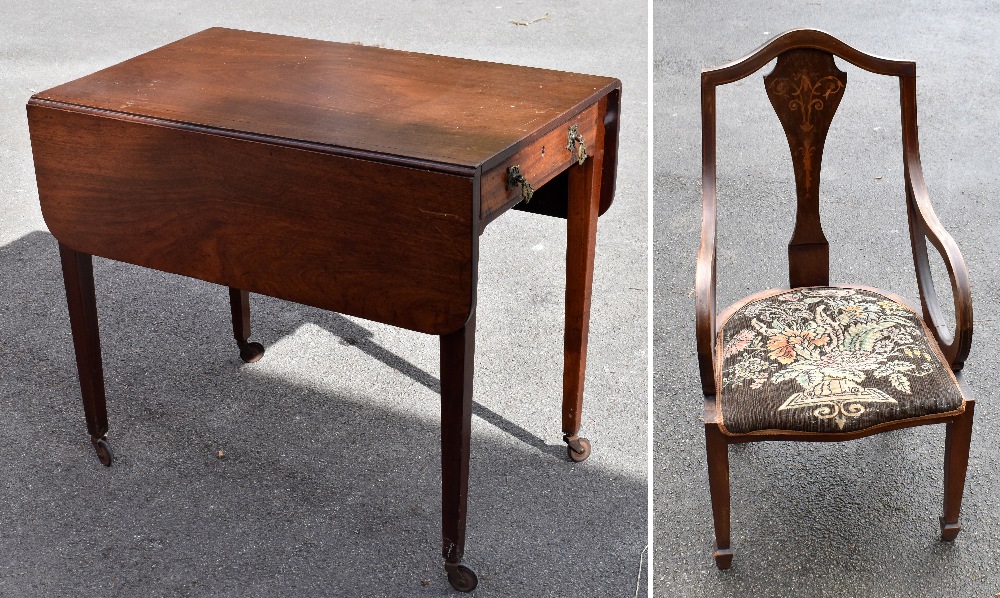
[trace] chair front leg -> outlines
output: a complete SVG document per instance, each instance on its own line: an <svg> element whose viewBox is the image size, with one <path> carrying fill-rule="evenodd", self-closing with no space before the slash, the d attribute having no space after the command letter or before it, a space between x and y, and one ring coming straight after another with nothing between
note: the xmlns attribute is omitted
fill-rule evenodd
<svg viewBox="0 0 1000 598"><path fill-rule="evenodd" d="M969 456L974 408L975 402L970 400L966 402L965 412L953 421L946 424L946 433L944 467L944 491L943 514L940 518L941 537L942 541L953 541L961 530L959 519Z"/></svg>
<svg viewBox="0 0 1000 598"><path fill-rule="evenodd" d="M716 540L714 555L717 567L721 570L727 569L731 566L733 555L730 543L730 493L728 447L728 441L717 425L713 423L706 423L705 430L709 482Z"/></svg>

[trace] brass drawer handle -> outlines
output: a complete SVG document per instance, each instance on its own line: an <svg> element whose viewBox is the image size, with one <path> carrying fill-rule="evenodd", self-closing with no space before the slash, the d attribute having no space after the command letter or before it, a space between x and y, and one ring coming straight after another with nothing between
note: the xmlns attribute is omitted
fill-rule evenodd
<svg viewBox="0 0 1000 598"><path fill-rule="evenodd" d="M566 149L573 153L578 165L583 165L583 164L588 156L583 136L578 131L578 125L570 125L568 133L568 142Z"/></svg>
<svg viewBox="0 0 1000 598"><path fill-rule="evenodd" d="M521 195L524 203L529 203L534 193L534 189L521 172L518 165L513 165L508 168L507 179L507 189L509 190L519 185L521 186Z"/></svg>

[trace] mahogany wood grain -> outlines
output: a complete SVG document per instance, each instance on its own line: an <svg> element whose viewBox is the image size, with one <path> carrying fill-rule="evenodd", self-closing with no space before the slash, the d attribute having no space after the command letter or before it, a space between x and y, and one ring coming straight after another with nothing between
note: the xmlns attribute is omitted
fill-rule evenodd
<svg viewBox="0 0 1000 598"><path fill-rule="evenodd" d="M474 305L478 237L474 185L471 178L165 127L138 124L125 117L74 111L32 104L28 110L42 212L51 233L65 245L84 252L433 334L449 333L463 326Z"/></svg>
<svg viewBox="0 0 1000 598"><path fill-rule="evenodd" d="M261 136L277 143L286 139L361 152L473 169L502 159L620 86L616 79L604 77L228 29L213 27L70 83L36 94L34 98Z"/></svg>
<svg viewBox="0 0 1000 598"><path fill-rule="evenodd" d="M508 168L517 164L520 171L534 188L539 188L575 163L575 157L571 151L567 149L567 134L570 126L576 125L580 134L584 137L587 147L592 147L599 124L603 130L603 114L601 108L607 103L605 98L582 112L559 124L546 134L482 174L480 215L481 219L488 220L492 214L521 201L521 187L508 188Z"/></svg>
<svg viewBox="0 0 1000 598"><path fill-rule="evenodd" d="M923 178L919 155L916 104L916 70L914 62L886 59L864 54L823 32L801 28L779 35L748 55L729 64L702 72L702 216L701 241L696 266L696 341L705 410L706 448L717 543L716 564L722 570L731 564L728 444L780 440L834 442L850 440L892 430L930 424L946 424L946 437L944 513L940 519L943 540L953 540L961 528L958 521L965 480L975 402L960 373L971 346L973 327L971 295L967 268L958 247L935 216ZM847 433L827 434L766 431L728 436L718 419L716 399L719 375L715 344L719 326L737 307L754 298L755 294L729 307L718 318L716 304L716 225L717 203L716 160L716 87L746 78L777 57L776 69L764 79L772 102L783 126L792 152L798 199L795 234L789 247L790 286L828 285L828 248L819 220L818 189L823 140L847 77L834 65L834 55L866 71L899 78L906 202L913 257L924 319L956 376L966 399L964 410L891 422ZM955 307L955 328L945 326L927 258L927 239L942 256L948 273ZM776 88L782 78L784 89Z"/></svg>
<svg viewBox="0 0 1000 598"><path fill-rule="evenodd" d="M832 54L814 49L794 49L780 55L773 71L764 78L767 95L784 129L791 154L797 194L797 207L794 231L788 247L790 287L829 285L829 247L820 222L819 190L822 159L826 137L846 86L847 75L836 67Z"/></svg>
<svg viewBox="0 0 1000 598"><path fill-rule="evenodd" d="M615 191L621 89L617 88L607 95L603 121L604 133L604 143L601 192L599 215L603 215L612 204ZM531 202L527 203L522 202L512 205L516 210L562 218L566 218L568 213L566 186L566 172L555 177L547 184L537 190Z"/></svg>

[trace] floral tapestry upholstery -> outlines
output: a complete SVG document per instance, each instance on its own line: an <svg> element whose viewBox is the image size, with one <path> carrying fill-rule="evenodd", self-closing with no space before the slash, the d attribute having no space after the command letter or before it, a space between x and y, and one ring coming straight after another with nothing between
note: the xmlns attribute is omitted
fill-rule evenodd
<svg viewBox="0 0 1000 598"><path fill-rule="evenodd" d="M731 434L798 432L832 433L851 432L898 420L962 411L965 401L958 384L922 320L906 306L871 289L812 287L784 291L750 302L736 310L724 324L717 339L717 402L724 432Z"/></svg>

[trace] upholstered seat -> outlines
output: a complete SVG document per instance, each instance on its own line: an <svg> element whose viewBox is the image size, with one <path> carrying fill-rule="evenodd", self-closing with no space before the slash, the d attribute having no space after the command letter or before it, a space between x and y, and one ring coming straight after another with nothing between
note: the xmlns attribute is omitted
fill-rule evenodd
<svg viewBox="0 0 1000 598"><path fill-rule="evenodd" d="M955 416L964 410L965 400L955 377L921 318L897 298L874 290L858 288L810 287L764 293L746 301L721 323L717 343L717 405L724 434L803 432L826 433L853 432L897 421L946 414Z"/></svg>

